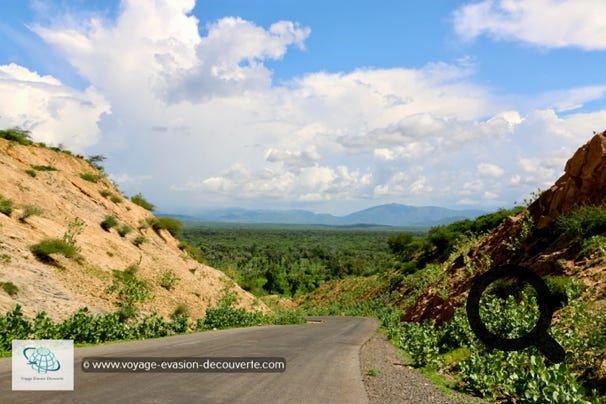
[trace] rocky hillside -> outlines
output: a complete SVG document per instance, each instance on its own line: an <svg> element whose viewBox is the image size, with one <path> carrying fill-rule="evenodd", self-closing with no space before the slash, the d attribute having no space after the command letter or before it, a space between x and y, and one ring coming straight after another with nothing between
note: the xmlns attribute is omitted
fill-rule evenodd
<svg viewBox="0 0 606 404"><path fill-rule="evenodd" d="M606 304L606 260L602 254L579 254L584 245L569 234L563 234L557 225L557 219L570 214L580 206L604 206L606 202L606 132L596 135L576 152L566 165L564 175L549 189L545 191L522 213L517 216L508 218L500 227L444 267L446 283L430 287L405 311L403 321L420 321L424 319L436 319L438 323L449 320L455 308L463 305L474 278L491 267L507 263L523 265L542 275L569 275L581 280L588 286L584 298L597 306ZM595 245L596 251L606 250L606 244L600 241Z"/></svg>
<svg viewBox="0 0 606 404"><path fill-rule="evenodd" d="M81 307L88 307L93 313L116 310L117 295L108 293L106 289L114 280L114 271L121 271L133 266L137 269L135 275L138 279L145 280L151 289L152 298L139 305L143 313L156 311L159 315L168 316L180 305L186 305L193 320L203 316L206 308L215 304L231 290L237 295L240 306L250 309L266 310L265 306L235 284L220 271L197 262L180 249L178 241L165 229L155 229L150 225L155 220L152 213L125 198L115 186L94 166L81 157L40 145L24 145L0 138L0 241L0 311L8 311L18 302L27 316L43 310L56 320L65 318ZM76 247L78 255L68 258L58 253L46 257L33 255L31 246L47 239L67 239ZM102 228L101 223L109 216L113 216L117 223Z"/></svg>

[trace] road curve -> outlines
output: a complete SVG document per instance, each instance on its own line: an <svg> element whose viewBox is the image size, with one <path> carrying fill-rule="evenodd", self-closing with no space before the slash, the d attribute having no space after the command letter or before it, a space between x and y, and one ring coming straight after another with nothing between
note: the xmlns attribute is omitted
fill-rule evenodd
<svg viewBox="0 0 606 404"><path fill-rule="evenodd" d="M379 324L376 320L358 317L311 317L309 324L284 326L267 326L207 332L149 340L75 349L75 380L74 391L52 392L11 391L11 358L0 359L0 402L23 403L237 403L366 403L367 399L359 364L359 352L361 345L373 335ZM91 373L80 370L82 358L91 356L126 357L282 357L286 359L286 371L282 373Z"/></svg>

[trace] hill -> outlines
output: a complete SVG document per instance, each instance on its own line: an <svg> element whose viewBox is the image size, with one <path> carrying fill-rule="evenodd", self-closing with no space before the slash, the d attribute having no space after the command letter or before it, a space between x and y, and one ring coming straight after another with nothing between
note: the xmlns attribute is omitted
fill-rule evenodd
<svg viewBox="0 0 606 404"><path fill-rule="evenodd" d="M478 210L456 210L432 206L423 206L419 207L399 204L394 203L376 206L343 216L337 216L329 214L320 214L304 210L269 210L227 209L216 209L206 210L190 216L181 216L182 220L193 221L224 222L231 223L295 224L338 226L371 225L391 226L395 227L418 226L427 227L449 223L466 218L472 219L485 212Z"/></svg>
<svg viewBox="0 0 606 404"><path fill-rule="evenodd" d="M180 248L179 242L163 226L151 226L158 221L151 212L127 199L105 176L98 168L81 157L59 149L13 140L0 139L0 282L4 288L0 292L0 310L8 311L16 304L22 305L25 315L31 316L40 311L45 311L53 319L64 319L83 306L94 312L114 311L120 301L117 293L109 293L108 287L130 268L135 277L148 285L151 297L139 305L143 313L155 312L168 317L179 305L186 306L193 319L203 316L207 307L214 305L230 291L236 294L241 307L266 310L265 306L219 271L196 261ZM53 247L42 243L52 239L66 240L74 248L71 254L52 253ZM52 249L50 254L31 252L37 243L42 251Z"/></svg>

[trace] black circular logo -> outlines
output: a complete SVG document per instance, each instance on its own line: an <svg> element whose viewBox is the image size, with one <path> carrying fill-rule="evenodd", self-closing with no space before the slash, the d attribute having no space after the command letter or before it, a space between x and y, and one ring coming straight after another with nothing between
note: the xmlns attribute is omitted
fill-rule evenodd
<svg viewBox="0 0 606 404"><path fill-rule="evenodd" d="M505 265L491 269L476 279L469 293L466 306L467 316L472 330L479 339L486 345L493 348L508 351L521 350L534 345L553 363L562 362L565 358L565 351L547 332L551 322L556 303L556 299L551 293L542 278L529 269L515 265ZM481 319L479 311L480 298L489 285L500 279L510 279L514 278L529 283L537 293L537 301L540 313L540 317L533 329L521 337L509 339L498 336L489 331Z"/></svg>

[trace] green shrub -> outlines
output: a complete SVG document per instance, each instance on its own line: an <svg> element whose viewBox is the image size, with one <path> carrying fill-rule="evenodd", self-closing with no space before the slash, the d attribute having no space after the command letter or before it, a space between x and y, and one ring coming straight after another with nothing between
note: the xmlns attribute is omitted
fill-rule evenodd
<svg viewBox="0 0 606 404"><path fill-rule="evenodd" d="M162 217L151 221L151 227L156 231L160 231L158 230L164 229L168 230L173 236L180 234L182 230L183 223L176 219L169 217Z"/></svg>
<svg viewBox="0 0 606 404"><path fill-rule="evenodd" d="M23 171L30 176L30 177L35 178L37 174L36 175L36 171L30 169L27 169Z"/></svg>
<svg viewBox="0 0 606 404"><path fill-rule="evenodd" d="M118 222L116 218L112 215L106 215L104 219L100 224L100 225L105 231L109 231L112 228L118 226Z"/></svg>
<svg viewBox="0 0 606 404"><path fill-rule="evenodd" d="M178 283L179 279L174 273L174 272L169 270L162 273L159 278L159 285L168 290L170 290Z"/></svg>
<svg viewBox="0 0 606 404"><path fill-rule="evenodd" d="M57 169L55 167L46 165L31 165L32 168L37 171L57 171Z"/></svg>
<svg viewBox="0 0 606 404"><path fill-rule="evenodd" d="M16 285L11 282L1 282L0 284L2 288L5 292L11 296L13 296L17 294L19 290L19 289Z"/></svg>
<svg viewBox="0 0 606 404"><path fill-rule="evenodd" d="M189 308L184 304L179 304L175 310L170 316L172 321L171 326L175 333L183 333L188 330Z"/></svg>
<svg viewBox="0 0 606 404"><path fill-rule="evenodd" d="M12 212L14 206L13 201L0 195L0 213L10 216Z"/></svg>
<svg viewBox="0 0 606 404"><path fill-rule="evenodd" d="M124 237L131 232L132 232L132 228L129 225L125 224L120 225L117 230L119 235L122 237Z"/></svg>
<svg viewBox="0 0 606 404"><path fill-rule="evenodd" d="M89 173L81 173L80 176L80 178L89 182L96 183L98 183L100 176Z"/></svg>
<svg viewBox="0 0 606 404"><path fill-rule="evenodd" d="M42 209L34 205L24 205L22 208L22 212L19 217L19 220L23 222L28 218L35 215L40 215L43 213Z"/></svg>
<svg viewBox="0 0 606 404"><path fill-rule="evenodd" d="M103 189L99 191L100 195L105 198L109 197L113 194L110 191Z"/></svg>
<svg viewBox="0 0 606 404"><path fill-rule="evenodd" d="M119 308L119 316L122 321L132 318L138 313L137 303L140 303L152 298L151 289L147 281L136 278L136 273L139 268L135 265L131 265L123 271L113 270L113 283L106 288L106 293L117 293L119 300L117 304Z"/></svg>
<svg viewBox="0 0 606 404"><path fill-rule="evenodd" d="M199 330L220 329L254 326L262 322L262 313L251 313L242 308L223 307L208 308L204 317L198 320L197 327Z"/></svg>
<svg viewBox="0 0 606 404"><path fill-rule="evenodd" d="M116 195L112 194L110 197L110 201L114 203L118 203L122 202L122 198Z"/></svg>
<svg viewBox="0 0 606 404"><path fill-rule="evenodd" d="M86 160L92 166L101 172L104 172L104 168L100 163L104 161L106 157L102 155L91 155L93 156L89 156Z"/></svg>
<svg viewBox="0 0 606 404"><path fill-rule="evenodd" d="M131 197L131 201L137 205L141 206L142 207L147 210L152 211L155 209L155 206L146 200L141 193L139 193Z"/></svg>
<svg viewBox="0 0 606 404"><path fill-rule="evenodd" d="M133 239L132 242L134 245L138 247L145 242L146 242L146 238L142 235L139 235Z"/></svg>
<svg viewBox="0 0 606 404"><path fill-rule="evenodd" d="M30 251L40 260L44 262L54 262L50 254L59 254L64 256L67 258L76 258L79 252L77 247L61 239L47 239L31 246L30 247Z"/></svg>
<svg viewBox="0 0 606 404"><path fill-rule="evenodd" d="M556 221L556 229L560 232L580 240L587 239L595 235L606 233L606 206L600 205L586 205L575 208L569 215L560 215Z"/></svg>
<svg viewBox="0 0 606 404"><path fill-rule="evenodd" d="M4 130L0 130L0 137L7 140L16 142L22 145L30 145L34 143L31 140L31 131L21 129L18 127L8 129Z"/></svg>

